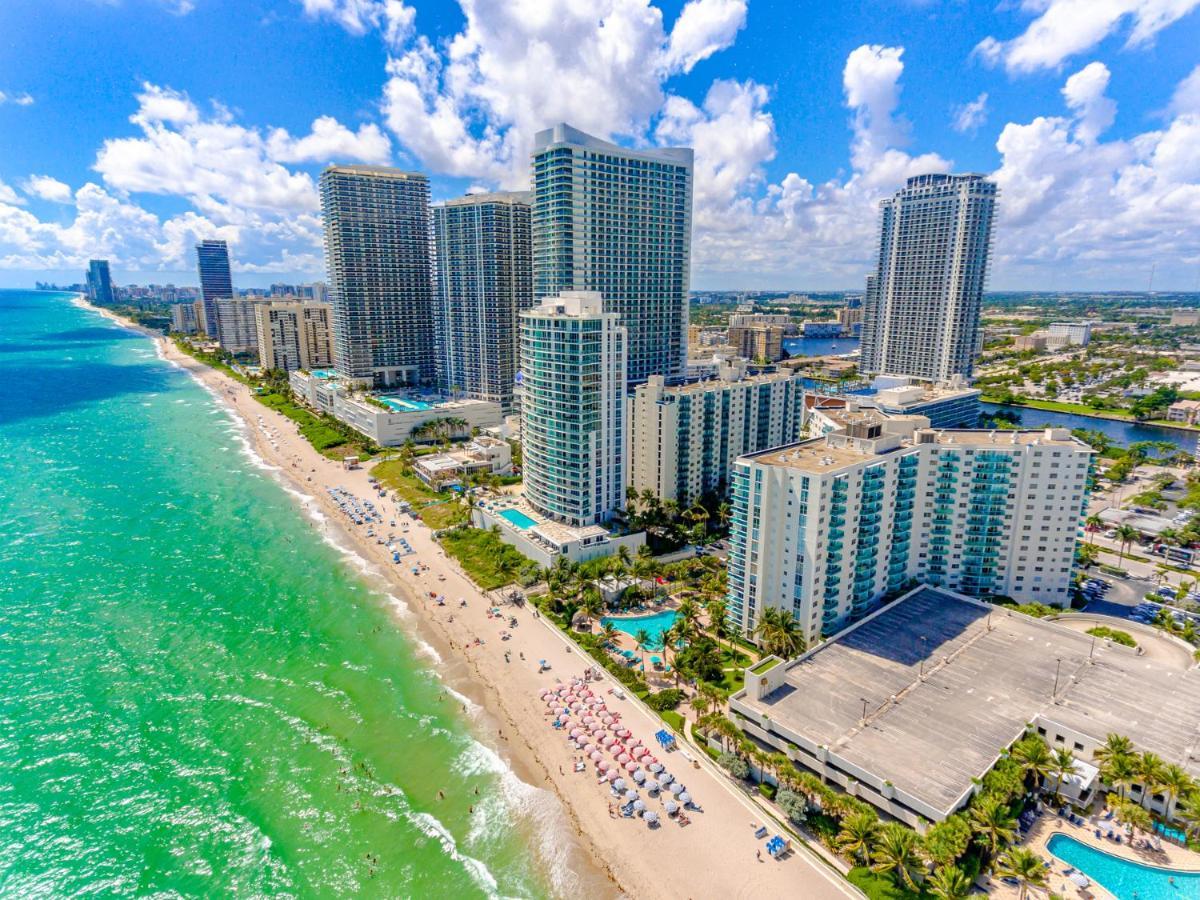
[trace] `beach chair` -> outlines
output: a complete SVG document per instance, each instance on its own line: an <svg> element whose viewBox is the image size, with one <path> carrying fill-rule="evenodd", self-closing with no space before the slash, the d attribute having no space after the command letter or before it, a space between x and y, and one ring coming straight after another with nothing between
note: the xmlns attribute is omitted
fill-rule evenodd
<svg viewBox="0 0 1200 900"><path fill-rule="evenodd" d="M766 837L768 833L768 829L764 826L760 826L755 832L755 839L762 839Z"/></svg>

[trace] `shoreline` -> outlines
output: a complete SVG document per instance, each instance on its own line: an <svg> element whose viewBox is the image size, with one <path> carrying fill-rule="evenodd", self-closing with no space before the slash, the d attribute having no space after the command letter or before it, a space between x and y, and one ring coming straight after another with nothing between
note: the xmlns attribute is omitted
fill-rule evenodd
<svg viewBox="0 0 1200 900"><path fill-rule="evenodd" d="M388 550L347 521L327 489L342 487L361 499L372 499L388 519L394 500L373 498L367 479L370 465L351 471L317 453L298 433L295 423L258 402L247 387L181 352L167 336L90 304L79 295L71 302L152 339L164 359L184 369L247 428L245 437L260 459L277 470L280 483L304 505L320 510L326 522L313 527L335 530L340 548L357 556L369 577L397 596L396 624L431 649L435 669L446 685L483 709L469 724L476 737L500 757L526 789L550 791L558 805L552 820L535 822L531 851L546 872L551 889L558 895L663 897L748 896L765 892L820 898L862 896L810 850L801 846L787 861L756 862L757 842L749 823L766 821L764 813L705 758L688 768L679 751L664 758L705 808L685 830L671 821L652 831L639 821L612 817L611 798L589 771L574 772L577 751L549 726L540 690L580 674L593 663L529 606L490 616L490 607L501 604L474 586L421 523L396 516L395 533L408 539L415 553L394 565ZM662 722L631 699L608 701L649 747ZM564 827L573 832L568 846L544 846L548 831L557 837ZM506 641L499 634L511 615L519 621ZM605 672L598 690L621 687ZM411 564L418 559L428 569L414 577ZM430 601L430 592L445 595L445 607ZM550 672L537 671L540 658L551 662Z"/></svg>

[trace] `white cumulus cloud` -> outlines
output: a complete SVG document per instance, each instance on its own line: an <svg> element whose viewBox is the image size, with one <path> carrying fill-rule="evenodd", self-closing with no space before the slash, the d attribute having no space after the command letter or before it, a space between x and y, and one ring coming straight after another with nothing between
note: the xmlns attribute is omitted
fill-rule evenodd
<svg viewBox="0 0 1200 900"><path fill-rule="evenodd" d="M988 92L983 92L972 101L955 108L952 123L953 129L959 133L974 134L986 121L988 113Z"/></svg>
<svg viewBox="0 0 1200 900"><path fill-rule="evenodd" d="M1187 15L1200 5L1200 0L1022 0L1020 10L1037 15L1023 33L1011 40L1003 41L989 35L975 47L976 54L988 64L1002 63L1009 72L1030 72L1042 69L1055 69L1074 56L1088 51L1129 24L1127 47L1137 47L1149 44L1160 31Z"/></svg>
<svg viewBox="0 0 1200 900"><path fill-rule="evenodd" d="M56 203L69 203L72 199L72 192L70 186L59 180L47 175L32 175L24 181L22 185L23 189L28 195Z"/></svg>

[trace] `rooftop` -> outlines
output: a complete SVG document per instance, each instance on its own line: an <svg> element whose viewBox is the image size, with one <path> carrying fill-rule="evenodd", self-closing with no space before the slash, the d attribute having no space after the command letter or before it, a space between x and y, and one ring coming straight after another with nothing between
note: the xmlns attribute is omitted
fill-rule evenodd
<svg viewBox="0 0 1200 900"><path fill-rule="evenodd" d="M1200 776L1200 670L1170 670L1120 645L1095 640L1082 632L924 586L856 625L789 666L782 685L758 701L746 693L738 701L814 745L822 745L841 758L939 810L952 811L976 779L990 769L1000 752L1039 717L1102 741L1109 732L1123 733L1141 750L1150 750Z"/></svg>

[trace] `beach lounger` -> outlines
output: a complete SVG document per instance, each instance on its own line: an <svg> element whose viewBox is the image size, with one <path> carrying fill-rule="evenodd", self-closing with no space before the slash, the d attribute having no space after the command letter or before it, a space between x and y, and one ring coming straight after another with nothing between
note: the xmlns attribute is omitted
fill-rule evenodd
<svg viewBox="0 0 1200 900"><path fill-rule="evenodd" d="M761 839L765 838L768 834L768 829L764 826L760 826L755 833L755 839Z"/></svg>

